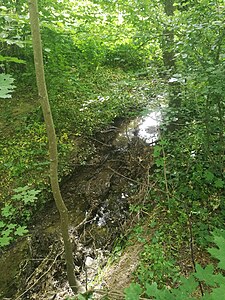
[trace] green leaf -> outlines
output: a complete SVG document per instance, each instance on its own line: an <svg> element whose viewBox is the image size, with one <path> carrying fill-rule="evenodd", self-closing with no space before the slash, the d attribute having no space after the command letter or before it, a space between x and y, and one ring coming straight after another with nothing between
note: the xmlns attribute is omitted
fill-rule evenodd
<svg viewBox="0 0 225 300"><path fill-rule="evenodd" d="M148 297L155 296L158 291L157 283L155 282L150 285L149 283L146 283L146 293Z"/></svg>
<svg viewBox="0 0 225 300"><path fill-rule="evenodd" d="M14 229L17 225L18 224L14 224L10 223L7 227L10 229Z"/></svg>
<svg viewBox="0 0 225 300"><path fill-rule="evenodd" d="M204 172L204 176L207 182L212 182L214 178L214 174L211 172L207 170L207 171Z"/></svg>
<svg viewBox="0 0 225 300"><path fill-rule="evenodd" d="M219 178L220 179L216 179L214 184L216 188L223 188L224 186L224 181L223 180Z"/></svg>
<svg viewBox="0 0 225 300"><path fill-rule="evenodd" d="M6 224L2 221L0 221L0 228L6 227L5 226Z"/></svg>
<svg viewBox="0 0 225 300"><path fill-rule="evenodd" d="M217 300L221 299L221 300L225 298L225 284L221 285L221 286L214 289L213 290L211 294L210 295L212 300Z"/></svg>
<svg viewBox="0 0 225 300"><path fill-rule="evenodd" d="M20 187L13 189L14 192L19 193L26 191L28 191L30 187L26 185L27 186Z"/></svg>
<svg viewBox="0 0 225 300"><path fill-rule="evenodd" d="M212 264L206 266L206 268L202 268L201 265L197 264L196 265L196 270L195 277L201 281L205 281L206 284L214 285L214 283L212 281L212 277L214 270L214 268Z"/></svg>
<svg viewBox="0 0 225 300"><path fill-rule="evenodd" d="M23 60L19 59L16 57L12 57L4 56L0 55L0 62L6 61L7 62L11 62L25 64L27 63Z"/></svg>
<svg viewBox="0 0 225 300"><path fill-rule="evenodd" d="M38 199L37 198L36 196L27 194L27 196L26 194L23 198L23 201L25 204L32 203L36 200L34 199Z"/></svg>
<svg viewBox="0 0 225 300"><path fill-rule="evenodd" d="M5 207L3 207L1 211L2 216L7 218L13 215L16 209L11 205L7 205L6 203Z"/></svg>
<svg viewBox="0 0 225 300"><path fill-rule="evenodd" d="M4 74L0 74L0 98L11 98L11 93L14 91L12 90L16 87L13 85L14 79L10 76L12 75Z"/></svg>
<svg viewBox="0 0 225 300"><path fill-rule="evenodd" d="M162 147L157 145L154 147L153 157L155 157L155 158L160 156L161 154Z"/></svg>
<svg viewBox="0 0 225 300"><path fill-rule="evenodd" d="M183 294L189 295L193 293L198 286L199 285L197 281L195 279L193 275L191 275L191 276L187 278L183 277L181 277L181 284L179 288L180 293Z"/></svg>
<svg viewBox="0 0 225 300"><path fill-rule="evenodd" d="M209 248L207 249L208 251L212 256L220 261L218 265L221 269L225 270L225 239L221 234L220 236L214 235L214 241L218 248Z"/></svg>
<svg viewBox="0 0 225 300"><path fill-rule="evenodd" d="M157 166L157 167L165 165L164 164L164 159L162 158L157 158L155 161L155 162Z"/></svg>
<svg viewBox="0 0 225 300"><path fill-rule="evenodd" d="M214 274L214 268L212 264L208 265L204 268L197 264L196 267L196 272L194 275L198 280L203 281L209 286L215 286L219 284L225 284L225 276L224 278L222 274Z"/></svg>
<svg viewBox="0 0 225 300"><path fill-rule="evenodd" d="M15 194L17 195L13 195L12 198L14 200L19 200L19 201L23 199L24 195L22 194Z"/></svg>
<svg viewBox="0 0 225 300"><path fill-rule="evenodd" d="M3 234L4 236L8 236L12 233L13 229L14 228L10 228L10 226L7 226L7 229L3 230Z"/></svg>
<svg viewBox="0 0 225 300"><path fill-rule="evenodd" d="M149 283L146 283L146 291L145 291L148 297L156 297L153 299L162 300L173 300L175 299L173 295L170 292L170 291L164 288L165 289L158 289L156 281L150 285Z"/></svg>
<svg viewBox="0 0 225 300"><path fill-rule="evenodd" d="M12 238L6 235L3 235L3 237L0 237L0 245L1 247L9 245Z"/></svg>
<svg viewBox="0 0 225 300"><path fill-rule="evenodd" d="M19 226L14 233L15 235L22 236L27 233L28 233L28 229L27 231L26 226Z"/></svg>
<svg viewBox="0 0 225 300"><path fill-rule="evenodd" d="M14 190L14 191L16 194L12 196L12 199L15 200L23 201L25 204L32 203L37 199L37 196L35 196L41 192L40 190L30 189L30 187L29 186L25 186L23 187L19 187L15 189Z"/></svg>
<svg viewBox="0 0 225 300"><path fill-rule="evenodd" d="M125 300L139 300L140 298L140 296L142 292L141 286L139 284L135 283L131 283L129 287L124 289L125 293Z"/></svg>
<svg viewBox="0 0 225 300"><path fill-rule="evenodd" d="M40 193L40 190L31 190L28 192L30 195L34 195L34 196Z"/></svg>
<svg viewBox="0 0 225 300"><path fill-rule="evenodd" d="M78 296L78 300L86 300L86 297L82 296L84 295L79 294Z"/></svg>
<svg viewBox="0 0 225 300"><path fill-rule="evenodd" d="M163 140L163 139L159 141L159 143L162 147L163 146L167 145L168 141L167 140ZM160 148L161 148L161 147L160 146Z"/></svg>

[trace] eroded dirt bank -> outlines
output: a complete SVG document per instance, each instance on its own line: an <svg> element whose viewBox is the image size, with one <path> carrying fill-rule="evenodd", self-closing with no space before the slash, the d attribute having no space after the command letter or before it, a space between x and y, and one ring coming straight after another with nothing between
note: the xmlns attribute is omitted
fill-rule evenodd
<svg viewBox="0 0 225 300"><path fill-rule="evenodd" d="M117 237L128 228L130 220L129 205L140 203L145 195L149 170L152 166L152 146L157 136L157 124L143 125L147 118L127 123L118 122L97 135L92 141L95 152L92 158L84 165L74 166L74 171L69 177L64 179L61 187L62 193L70 214L70 233L73 244L75 268L83 290L85 290L100 268L106 263L107 257ZM65 299L71 292L67 284L61 236L59 229L59 216L53 203L37 217L38 221L32 226L30 236L20 240L6 253L0 258L0 267L2 274L0 280L0 299ZM143 136L145 130L148 135ZM153 117L158 118L157 113Z"/></svg>

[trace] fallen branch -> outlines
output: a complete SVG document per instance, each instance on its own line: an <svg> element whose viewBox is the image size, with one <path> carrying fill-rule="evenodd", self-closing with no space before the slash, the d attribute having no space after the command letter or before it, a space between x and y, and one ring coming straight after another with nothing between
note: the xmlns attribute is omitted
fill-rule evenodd
<svg viewBox="0 0 225 300"><path fill-rule="evenodd" d="M49 272L55 263L57 259L64 251L62 251L58 254L57 254L53 262L47 270L47 271L42 274L32 285L16 298L15 300L18 300L28 292L35 286L36 286L39 281ZM48 258L51 253L52 253L52 249L50 253L46 258L41 264L44 264L42 263L49 260ZM35 270L29 278L31 278L35 272L37 270Z"/></svg>
<svg viewBox="0 0 225 300"><path fill-rule="evenodd" d="M132 179L133 178L130 178L120 173L112 168L108 166L107 168L114 172L116 174L124 178L137 184L141 183L137 181Z"/></svg>

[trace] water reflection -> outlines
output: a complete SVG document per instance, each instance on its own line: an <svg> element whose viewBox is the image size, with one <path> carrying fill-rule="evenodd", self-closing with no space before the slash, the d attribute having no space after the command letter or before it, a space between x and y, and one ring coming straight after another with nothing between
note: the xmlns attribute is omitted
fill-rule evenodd
<svg viewBox="0 0 225 300"><path fill-rule="evenodd" d="M148 114L144 116L138 117L127 124L119 134L116 141L117 146L121 146L119 147L122 148L126 145L127 141L131 140L135 137L137 137L143 140L147 143L150 144L154 144L159 138L159 127L161 123L162 118L160 109L158 109L148 113Z"/></svg>
<svg viewBox="0 0 225 300"><path fill-rule="evenodd" d="M157 141L159 137L159 127L161 120L161 112L159 111L154 111L150 113L145 117L144 118L143 117L138 126L138 136L142 139L146 141L146 143L151 143L151 144Z"/></svg>

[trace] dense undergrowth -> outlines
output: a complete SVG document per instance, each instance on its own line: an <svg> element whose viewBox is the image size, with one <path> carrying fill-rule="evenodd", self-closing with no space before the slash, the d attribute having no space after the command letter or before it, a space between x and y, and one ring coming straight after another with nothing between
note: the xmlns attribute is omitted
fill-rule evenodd
<svg viewBox="0 0 225 300"><path fill-rule="evenodd" d="M196 2L174 3L173 15L164 14L161 1L153 1L148 5L141 2L135 5L138 16L126 2L119 3L117 8L109 5L107 1L92 3L89 16L84 5L77 5L77 17L71 11L71 3L53 4L54 14L49 14L48 9L52 5L51 1L41 1L42 31L47 84L59 143L60 167L60 178L70 173L72 168L69 162L72 157L79 164L84 164L95 150L88 142L91 136L120 117L131 118L154 98L167 99L168 106L162 108L163 121L160 132L160 139L154 150L154 170L149 173L147 196L131 206L131 213L138 213L142 220L135 228L133 233L143 244L139 266L133 278L134 282L125 292L126 300L149 299L209 299L221 300L224 294L224 260L224 211L225 201L224 149L225 117L224 94L225 90L224 77L225 72L224 39L224 2L203 0ZM25 234L33 213L45 203L49 188L47 143L44 124L34 85L34 74L29 35L29 28L25 14L26 7L20 5L16 13L8 3L4 7L0 22L4 34L0 37L4 46L0 58L2 71L14 75L16 88L12 98L1 101L0 125L1 135L0 153L1 197L0 246L5 247L18 236ZM156 206L158 212L153 219L148 216ZM118 17L119 6L125 13ZM194 272L188 279L181 279L181 275L187 276ZM215 259L209 258L207 248ZM80 149L80 140L86 147ZM149 233L146 238L146 223ZM216 245L216 250L212 250L212 245ZM204 270L198 265L207 266ZM167 61L168 55L173 60ZM193 291L198 286L200 291ZM211 296L206 294L212 290Z"/></svg>
<svg viewBox="0 0 225 300"><path fill-rule="evenodd" d="M109 68L103 67L91 74L91 78L86 77L80 79L82 83L78 88L72 85L69 92L63 91L59 94L52 93L51 101L53 114L56 125L56 132L58 136L58 144L60 163L60 178L69 174L74 169L70 162L72 158L75 164L83 164L90 159L94 149L88 139L97 132L113 123L116 118L130 118L136 115L149 102L151 82L141 80L136 77L134 73L129 74L120 69L113 70ZM36 100L33 100L34 105L29 104L35 96L32 91L24 97L25 88L21 87L20 93L15 92L14 96L2 111L2 123L1 150L2 154L0 170L3 178L1 182L2 200L2 230L1 245L6 246L13 238L17 227L15 223L19 222L23 227L29 219L33 210L38 206L45 201L41 193L35 198L28 200L24 197L18 197L23 203L14 203L13 198L17 195L16 188L26 186L32 191L43 190L45 196L49 188L48 170L49 166L47 148L47 140L41 111ZM98 77L98 87L93 82L93 77ZM10 115L11 123L7 121Z"/></svg>

